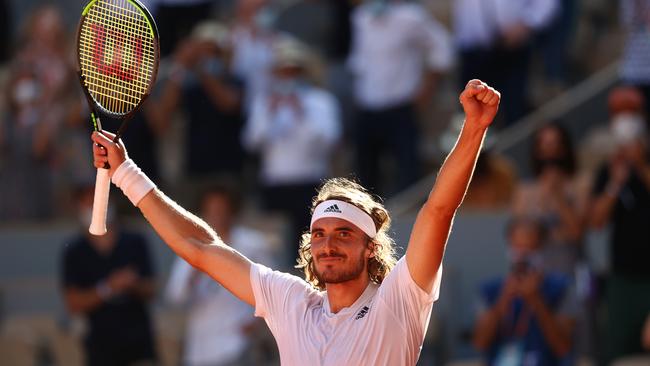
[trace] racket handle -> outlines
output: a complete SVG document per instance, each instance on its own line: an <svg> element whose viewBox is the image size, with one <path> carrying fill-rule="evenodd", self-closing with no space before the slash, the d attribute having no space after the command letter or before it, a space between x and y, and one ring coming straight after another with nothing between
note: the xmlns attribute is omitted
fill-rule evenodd
<svg viewBox="0 0 650 366"><path fill-rule="evenodd" d="M106 225L106 221L108 204L110 187L109 169L99 168L97 171L94 199L91 223L89 228L89 232L94 235L103 235L107 232Z"/></svg>

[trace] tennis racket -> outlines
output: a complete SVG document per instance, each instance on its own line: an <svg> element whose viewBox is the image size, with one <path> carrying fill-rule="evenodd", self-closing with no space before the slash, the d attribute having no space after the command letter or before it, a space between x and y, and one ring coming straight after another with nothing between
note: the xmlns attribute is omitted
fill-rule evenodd
<svg viewBox="0 0 650 366"><path fill-rule="evenodd" d="M155 22L149 11L138 0L91 0L83 10L77 33L78 74L83 89L88 101L94 130L100 132L102 128L99 114L109 117L123 119L114 139L116 143L126 129L129 119L139 108L150 93L156 78L159 59L159 37ZM109 166L97 170L93 210L89 233L96 235L106 234L106 217L110 187Z"/></svg>

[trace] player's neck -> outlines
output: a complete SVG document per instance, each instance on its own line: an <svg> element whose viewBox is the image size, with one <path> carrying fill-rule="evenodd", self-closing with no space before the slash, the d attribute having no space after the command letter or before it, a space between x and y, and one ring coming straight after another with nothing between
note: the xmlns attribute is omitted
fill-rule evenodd
<svg viewBox="0 0 650 366"><path fill-rule="evenodd" d="M341 283L333 284L327 283L326 288L331 313L337 313L342 309L351 306L363 293L367 287L370 281L369 276L365 273L359 277L359 278Z"/></svg>

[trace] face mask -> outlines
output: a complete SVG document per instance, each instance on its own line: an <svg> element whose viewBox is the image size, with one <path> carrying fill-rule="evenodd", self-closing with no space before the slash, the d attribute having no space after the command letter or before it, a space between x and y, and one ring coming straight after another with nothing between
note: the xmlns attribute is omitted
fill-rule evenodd
<svg viewBox="0 0 650 366"><path fill-rule="evenodd" d="M264 7L257 12L254 17L254 22L257 27L261 29L267 30L272 29L273 24L275 20L275 16L268 7Z"/></svg>
<svg viewBox="0 0 650 366"><path fill-rule="evenodd" d="M296 78L290 79L278 79L273 82L272 87L273 93L283 96L287 96L296 93L300 86L300 80Z"/></svg>
<svg viewBox="0 0 650 366"><path fill-rule="evenodd" d="M201 66L204 72L215 77L221 76L225 72L226 67L222 60L217 57L210 57L201 62Z"/></svg>
<svg viewBox="0 0 650 366"><path fill-rule="evenodd" d="M646 133L645 121L641 115L634 113L621 113L614 116L611 122L611 132L614 139L619 145L624 145L645 137Z"/></svg>

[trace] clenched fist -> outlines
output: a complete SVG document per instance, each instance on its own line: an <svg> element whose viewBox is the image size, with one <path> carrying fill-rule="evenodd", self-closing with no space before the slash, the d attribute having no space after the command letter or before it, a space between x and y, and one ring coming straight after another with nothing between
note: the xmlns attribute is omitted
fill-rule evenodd
<svg viewBox="0 0 650 366"><path fill-rule="evenodd" d="M466 123L475 124L479 127L487 128L492 122L497 112L501 97L500 93L485 83L477 79L474 79L469 81L460 96L460 103L462 104L466 117Z"/></svg>

